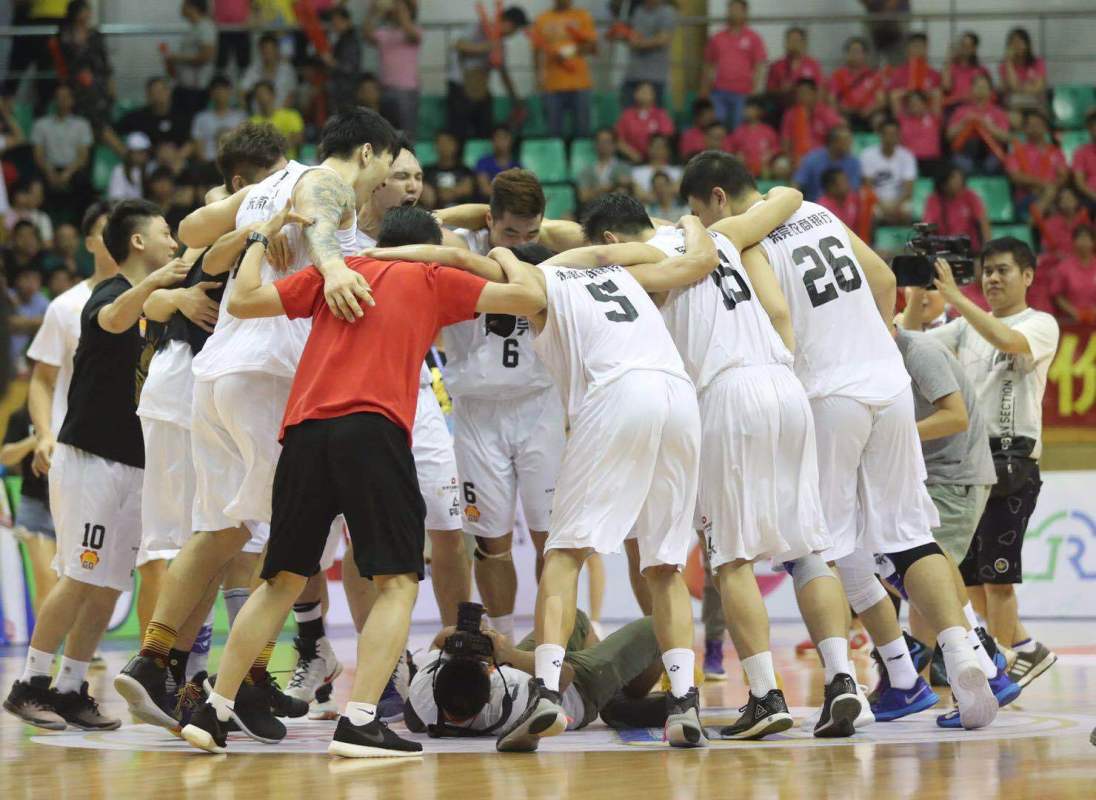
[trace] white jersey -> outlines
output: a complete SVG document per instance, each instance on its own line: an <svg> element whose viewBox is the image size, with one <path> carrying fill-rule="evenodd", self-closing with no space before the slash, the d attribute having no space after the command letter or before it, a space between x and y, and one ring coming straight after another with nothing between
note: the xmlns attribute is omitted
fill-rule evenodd
<svg viewBox="0 0 1096 800"><path fill-rule="evenodd" d="M537 358L529 322L526 318L503 315L485 314L471 320L450 325L443 329L447 360L446 369L446 386L453 397L462 399L481 398L504 400L546 390L552 386L551 376ZM477 231L457 230L473 252L484 255L491 249L488 229Z"/></svg>
<svg viewBox="0 0 1096 800"><path fill-rule="evenodd" d="M724 235L710 232L716 246L720 264L710 275L690 286L671 291L661 310L664 321L682 356L686 370L700 393L720 374L730 368L779 364L792 365L794 359L775 330L765 310L757 300L738 251ZM647 243L671 257L682 255L685 251L683 231L670 227L662 227Z"/></svg>
<svg viewBox="0 0 1096 800"><path fill-rule="evenodd" d="M892 335L882 319L860 265L856 261L846 227L823 206L805 201L796 213L760 242L789 303L796 341L795 370L811 399L830 396L846 396L868 404L889 402L909 387L910 379Z"/></svg>
<svg viewBox="0 0 1096 800"><path fill-rule="evenodd" d="M208 381L227 374L245 372L259 372L290 378L294 375L311 327L311 319L289 319L284 316L241 320L228 313L227 302L234 287L234 275L227 282L215 330L193 362L195 381ZM252 187L237 212L236 229L255 223L268 220L288 204L297 183L307 171L318 168L291 161L286 166ZM286 272L277 272L264 257L261 268L261 280L264 285L298 271L311 264L312 260L303 240L300 226L294 223L284 229L295 257ZM355 253L356 225L337 232L342 253L349 256Z"/></svg>
<svg viewBox="0 0 1096 800"><path fill-rule="evenodd" d="M570 418L574 419L590 391L607 384L632 370L657 370L688 379L682 360L654 304L640 285L623 267L612 265L586 271L559 266L540 265L546 281L547 319L544 329L534 338L536 353L557 383Z"/></svg>
<svg viewBox="0 0 1096 800"><path fill-rule="evenodd" d="M53 436L58 435L68 409L68 392L72 377L74 355L79 341L82 311L92 293L90 282L84 280L58 296L48 306L42 324L26 352L28 359L58 368L51 409L51 423Z"/></svg>

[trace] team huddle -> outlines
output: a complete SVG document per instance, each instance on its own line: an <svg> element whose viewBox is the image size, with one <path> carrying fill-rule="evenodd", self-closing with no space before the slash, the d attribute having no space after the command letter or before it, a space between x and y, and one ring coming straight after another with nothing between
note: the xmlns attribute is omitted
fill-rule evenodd
<svg viewBox="0 0 1096 800"><path fill-rule="evenodd" d="M911 603L935 634L956 707L937 718L940 727L984 728L1018 692L993 641L979 627L953 556L932 535L942 522L928 490L911 381L892 329L897 287L889 267L833 214L786 187L760 194L748 170L733 155L701 152L685 167L681 190L693 213L675 226L653 221L634 197L612 193L593 202L581 224L543 219L544 194L532 173L508 169L495 179L489 206L461 206L432 215L416 207L423 176L411 146L381 117L363 108L333 118L324 126L318 167L285 160L285 141L269 127L246 123L223 141L218 161L226 184L178 226L183 256L158 208L140 200L92 209L86 226L119 266L118 275L97 283L83 305L66 412L37 454L49 474L62 578L43 605L24 671L4 707L40 728L114 729L122 723L101 713L82 678L120 592L129 589L137 559L171 559L140 647L113 683L135 716L210 752L225 752L231 730L270 744L285 738L285 717L338 719L329 752L342 757L417 756L423 746L390 730L389 722L497 736L498 751L531 752L541 739L601 719L617 726L663 726L670 747L705 747L711 738L756 740L794 725L772 664L768 618L753 570L759 560L787 571L823 668L824 704L807 723L818 737L849 737L862 725L896 720L940 702L920 671L881 577ZM692 606L682 571L697 530L750 691L740 719L717 731L703 728L694 666ZM575 605L579 575L589 555L627 551L642 618L601 640ZM327 569L345 537L344 586L359 635L355 682L341 714L329 700L341 666L323 632ZM439 670L442 645L475 578L498 668L467 675L467 692ZM396 690L427 548L443 629L409 684ZM519 507L538 549L535 627L532 636L513 646L517 576L510 553ZM880 683L867 698L849 656L850 607L863 623L880 653ZM266 667L289 612L298 620L298 667L284 692ZM231 632L216 676L204 671L211 611L220 590L230 611ZM453 399L451 437L431 381L439 334L445 343L445 384ZM65 652L57 684L50 684L55 652ZM461 531L476 537L470 567ZM664 670L669 691L649 694Z"/></svg>

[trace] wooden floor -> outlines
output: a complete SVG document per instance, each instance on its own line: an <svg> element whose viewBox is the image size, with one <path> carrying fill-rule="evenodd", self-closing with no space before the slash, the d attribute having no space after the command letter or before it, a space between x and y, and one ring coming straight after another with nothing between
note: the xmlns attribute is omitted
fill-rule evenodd
<svg viewBox="0 0 1096 800"><path fill-rule="evenodd" d="M496 754L488 741L480 753L432 754L408 761L332 759L320 754L278 752L285 744L264 749L264 753L211 756L196 752L166 752L50 746L31 739L42 735L0 712L0 797L4 800L69 800L73 798L192 798L196 800L320 800L412 798L487 800L588 797L772 800L778 798L911 800L1013 798L1096 799L1096 749L1088 739L1096 720L1096 624L1047 622L1031 626L1061 655L1058 665L1031 685L988 733L939 737L926 721L872 726L893 739L889 742L872 741L872 728L852 740L822 744L806 738L746 746L724 743L705 751L672 751L653 742L624 752L543 752L529 756ZM819 674L813 659L795 659L792 645L803 636L802 625L776 625L773 646L790 706L801 707L819 703ZM728 655L729 681L703 686L704 707L725 709L709 719L717 723L730 718L745 695L736 660ZM124 706L109 682L128 656L125 650L107 651L108 669L92 673L92 690L109 712L123 714ZM0 650L0 682L6 691L23 666L21 649ZM353 645L348 635L335 640L340 657L349 663ZM92 735L87 740L109 744L128 732ZM291 647L279 645L280 665L290 664ZM338 683L341 697L353 671L350 663ZM857 661L862 680L872 674L866 661ZM417 630L414 644L422 643L433 631Z"/></svg>

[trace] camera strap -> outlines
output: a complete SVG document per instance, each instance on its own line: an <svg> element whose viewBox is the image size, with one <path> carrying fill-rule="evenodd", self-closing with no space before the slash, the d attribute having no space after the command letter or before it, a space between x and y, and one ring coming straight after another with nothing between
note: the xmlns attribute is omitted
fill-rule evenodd
<svg viewBox="0 0 1096 800"><path fill-rule="evenodd" d="M440 701L437 695L436 682L438 673L443 665L441 655L438 659L426 669L432 671L432 688L436 711L436 723L427 725L427 733L432 738L446 738L479 737L490 735L500 729L509 719L513 711L513 699L509 686L497 660L492 657L492 662L503 683L504 694L502 701L502 713L498 721L484 729L473 729L454 725L444 720Z"/></svg>

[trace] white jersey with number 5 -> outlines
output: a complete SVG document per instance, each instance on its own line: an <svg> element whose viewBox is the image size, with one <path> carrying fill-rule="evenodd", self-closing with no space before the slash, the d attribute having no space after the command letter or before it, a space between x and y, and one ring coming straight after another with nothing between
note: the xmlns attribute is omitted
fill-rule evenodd
<svg viewBox="0 0 1096 800"><path fill-rule="evenodd" d="M724 370L740 367L779 364L792 365L792 356L773 327L765 310L757 300L737 249L724 235L710 231L718 252L719 266L700 282L671 291L661 310L664 321L683 358L686 370L700 393ZM685 252L683 231L670 227L662 227L647 243L673 258Z"/></svg>
<svg viewBox="0 0 1096 800"><path fill-rule="evenodd" d="M547 319L544 329L533 339L536 353L556 381L569 415L574 420L589 392L605 385L633 370L661 371L688 380L681 357L654 304L640 285L623 267L612 265L589 270L570 269L562 266L540 265L546 281Z"/></svg>
<svg viewBox="0 0 1096 800"><path fill-rule="evenodd" d="M824 207L805 201L795 213L760 242L790 305L796 342L795 370L811 399L830 396L845 396L870 404L890 402L911 384L895 342L879 312L844 225Z"/></svg>

